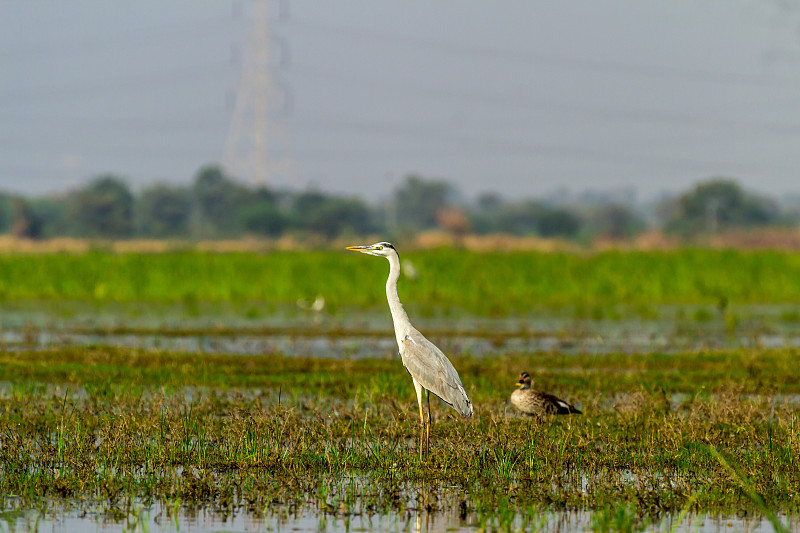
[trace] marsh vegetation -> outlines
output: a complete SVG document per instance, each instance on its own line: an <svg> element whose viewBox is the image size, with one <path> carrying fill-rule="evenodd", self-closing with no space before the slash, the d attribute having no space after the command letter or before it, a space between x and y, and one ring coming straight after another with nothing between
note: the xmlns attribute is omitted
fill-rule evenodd
<svg viewBox="0 0 800 533"><path fill-rule="evenodd" d="M391 360L308 359L282 356L205 356L104 348L2 353L0 369L7 378L0 396L0 487L3 508L36 508L66 501L77 509L98 508L125 518L136 505L208 509L215 513L267 515L290 510L337 516L382 516L420 511L449 514L470 525L492 518L515 524L544 512L629 507L633 523L649 523L684 510L729 515L765 512L746 492L749 486L776 510L794 514L800 505L800 421L798 417L799 371L792 351L683 354L679 356L563 356L554 354L531 357L459 358L455 361L478 408L473 422L454 418L445 405L434 406L433 451L421 462L416 453L417 420L413 392L401 365ZM539 387L557 392L580 406L585 415L541 420L516 416L506 403L518 368L531 369Z"/></svg>
<svg viewBox="0 0 800 533"><path fill-rule="evenodd" d="M746 530L774 520L776 529L795 524L800 503L800 377L796 347L771 349L758 342L669 348L588 350L561 343L521 350L519 340L540 336L541 314L596 332L615 324L646 328L659 323L681 324L702 339L709 329L737 337L748 328L790 339L795 334L790 276L799 260L791 254L735 255L744 269L772 277L728 292L723 306L715 290L727 284L710 273L697 274L679 262L697 260L721 271L729 256L710 252L684 252L662 258L677 272L690 272L686 289L655 300L653 317L622 318L615 309L644 307L646 298L635 291L619 297L630 276L658 285L657 257L613 254L601 257L528 255L528 263L539 262L531 291L543 297L517 318L514 276L488 277L485 301L454 303L460 270L423 290L428 272L453 260L451 251L413 255L424 277L402 281L400 291L411 312L422 314L420 328L447 349L477 410L467 422L433 401L432 453L421 461L417 453L418 419L412 381L381 336L391 337L381 286L384 269L361 270L363 261L335 261L345 272L327 276L323 317L288 308L297 297L313 298L319 288L312 273L335 254L209 255L186 253L134 257L97 252L83 256L8 256L0 260L7 312L3 318L4 333L23 336L0 349L0 507L4 529L31 529L59 514L143 530L150 526L193 529L184 517L204 514L232 528L244 518L256 524L318 529L372 528L413 531L419 518L432 529L633 531L646 528L694 530L704 520L732 520ZM207 344L202 350L126 347L114 342L95 342L102 330L165 337L186 334L261 338L302 337L304 330L326 340L314 357L279 343L257 353L232 353ZM521 370L530 372L538 389L556 394L583 410L584 415L542 419L521 417L507 403ZM540 283L560 284L559 269L578 280L591 261L595 279L584 282L584 298L605 310L602 318L574 317L554 287L550 301ZM53 346L30 340L61 328L83 329L92 335ZM197 271L191 299L170 281L175 263ZM479 282L495 255L466 254ZM781 304L778 311L747 307L763 288L765 304ZM355 278L368 288L346 305ZM483 319L480 310L492 307L505 319ZM222 272L237 273L213 288L210 281ZM487 344L460 344L465 331ZM375 347L364 352L349 351L347 342ZM32 282L24 282L21 264L31 269ZM124 286L139 271L138 289ZM303 288L272 287L293 280ZM623 269L599 268L606 260ZM151 310L172 309L153 318ZM569 343L572 329L560 332Z"/></svg>

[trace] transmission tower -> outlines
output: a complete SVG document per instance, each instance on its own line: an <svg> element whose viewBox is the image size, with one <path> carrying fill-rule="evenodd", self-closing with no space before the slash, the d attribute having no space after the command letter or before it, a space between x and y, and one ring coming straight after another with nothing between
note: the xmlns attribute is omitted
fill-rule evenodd
<svg viewBox="0 0 800 533"><path fill-rule="evenodd" d="M288 113L289 92L285 86L281 86L275 73L276 63L273 52L277 41L270 35L270 0L254 0L249 2L250 26L241 55L241 77L237 88L229 130L225 145L223 163L228 173L234 177L254 185L289 185L295 183L295 168L290 139L287 132L286 117Z"/></svg>

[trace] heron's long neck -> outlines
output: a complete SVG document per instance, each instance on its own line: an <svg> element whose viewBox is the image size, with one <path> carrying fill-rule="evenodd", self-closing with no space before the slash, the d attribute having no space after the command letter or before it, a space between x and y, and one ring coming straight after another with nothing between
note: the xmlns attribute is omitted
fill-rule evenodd
<svg viewBox="0 0 800 533"><path fill-rule="evenodd" d="M397 340L399 344L407 333L407 329L411 327L410 321L399 299L397 292L397 283L400 273L400 263L398 255L394 254L387 257L390 264L390 270L386 285L387 298L393 320Z"/></svg>

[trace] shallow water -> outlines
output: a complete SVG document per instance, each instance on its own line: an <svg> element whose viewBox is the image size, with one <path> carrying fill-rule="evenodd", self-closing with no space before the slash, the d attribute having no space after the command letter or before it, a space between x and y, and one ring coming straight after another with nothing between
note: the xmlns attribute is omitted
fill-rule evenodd
<svg viewBox="0 0 800 533"><path fill-rule="evenodd" d="M0 343L7 349L29 349L80 346L118 346L197 353L250 354L273 353L315 357L392 357L397 352L389 312L355 312L345 315L327 315L323 313L299 313L285 310L253 318L245 317L234 309L217 309L200 316L180 308L97 306L76 303L71 307L50 308L46 304L38 303L5 310L0 318ZM414 324L448 354L482 356L491 354L552 352L563 353L671 353L709 349L761 348L800 348L800 323L785 319L796 306L740 306L723 313L698 312L697 307L663 307L656 318L579 319L560 316L532 316L497 319L463 316L415 319Z"/></svg>
<svg viewBox="0 0 800 533"><path fill-rule="evenodd" d="M204 510L187 511L167 505L133 503L128 510L110 509L95 511L85 511L77 504L70 509L51 509L47 511L0 511L0 531L58 531L69 533L92 531L111 533L131 531L196 532L219 531L248 533L265 532L405 532L414 533L500 531L537 531L554 533L598 530L600 518L591 512L559 511L536 511L523 517L478 516L475 512L465 517L444 513L432 513L411 509L391 515L381 514L364 514L320 513L276 506L256 515L251 513L220 514ZM768 520L762 517L719 517L689 514L684 516L670 515L648 522L645 528L649 531L714 533L721 532L771 532L775 530ZM793 531L800 524L780 517Z"/></svg>

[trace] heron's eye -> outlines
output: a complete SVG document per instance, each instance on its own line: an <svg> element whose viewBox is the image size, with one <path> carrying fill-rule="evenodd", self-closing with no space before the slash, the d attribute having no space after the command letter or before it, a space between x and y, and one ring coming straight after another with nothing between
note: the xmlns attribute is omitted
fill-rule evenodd
<svg viewBox="0 0 800 533"><path fill-rule="evenodd" d="M376 249L378 250L382 250L383 248L383 246L377 246Z"/></svg>

